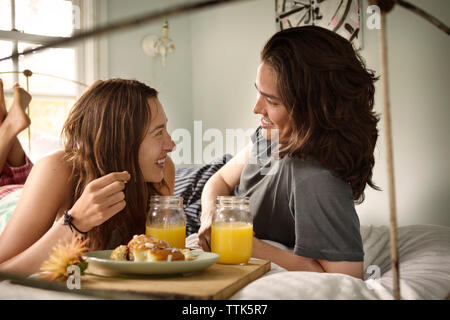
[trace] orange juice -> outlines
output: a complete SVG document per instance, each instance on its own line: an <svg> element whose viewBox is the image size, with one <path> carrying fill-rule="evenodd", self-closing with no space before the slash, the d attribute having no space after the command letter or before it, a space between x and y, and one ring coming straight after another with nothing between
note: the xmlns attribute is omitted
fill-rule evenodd
<svg viewBox="0 0 450 320"><path fill-rule="evenodd" d="M211 225L211 251L220 255L218 263L229 264L236 264L247 263L252 254L253 236L253 225L245 222L219 222Z"/></svg>
<svg viewBox="0 0 450 320"><path fill-rule="evenodd" d="M185 247L186 229L186 225L171 225L167 226L161 225L146 225L146 235L150 235L161 240L164 240L168 242L170 246L175 248L184 249Z"/></svg>

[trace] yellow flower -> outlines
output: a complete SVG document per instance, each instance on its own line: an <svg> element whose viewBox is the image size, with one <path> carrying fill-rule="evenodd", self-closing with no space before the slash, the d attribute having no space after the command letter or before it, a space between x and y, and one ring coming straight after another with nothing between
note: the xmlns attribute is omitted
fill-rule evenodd
<svg viewBox="0 0 450 320"><path fill-rule="evenodd" d="M83 262L83 255L89 250L87 247L88 239L83 240L81 236L76 236L74 235L71 242L63 246L60 242L53 248L53 252L48 260L44 261L40 269L41 271L40 276L45 279L53 281L56 280L63 280L68 278L67 269L70 265L75 265Z"/></svg>

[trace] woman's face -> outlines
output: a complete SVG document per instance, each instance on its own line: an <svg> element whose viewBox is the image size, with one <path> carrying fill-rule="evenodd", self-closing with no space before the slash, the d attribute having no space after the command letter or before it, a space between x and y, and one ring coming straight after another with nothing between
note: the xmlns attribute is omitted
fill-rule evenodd
<svg viewBox="0 0 450 320"><path fill-rule="evenodd" d="M256 103L253 109L253 113L261 115L262 134L267 140L271 140L272 135L271 131L278 130L279 138L287 136L290 130L289 117L288 112L282 103L277 90L276 83L276 76L271 67L263 62L258 66L255 84L255 86L258 92Z"/></svg>
<svg viewBox="0 0 450 320"><path fill-rule="evenodd" d="M151 111L151 121L143 140L139 148L139 164L145 180L147 182L160 182L163 178L163 171L167 154L174 150L175 145L167 131L167 119L165 113L161 104L157 98L151 98L148 100Z"/></svg>

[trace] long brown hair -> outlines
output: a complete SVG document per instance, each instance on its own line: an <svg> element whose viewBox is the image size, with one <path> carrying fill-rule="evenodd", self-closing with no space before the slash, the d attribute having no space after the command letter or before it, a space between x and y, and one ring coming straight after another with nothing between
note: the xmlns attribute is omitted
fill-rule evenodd
<svg viewBox="0 0 450 320"><path fill-rule="evenodd" d="M129 171L131 178L124 191L126 202L126 207L107 221L89 231L87 236L90 240L90 248L105 249L114 230L122 237L121 241L127 241L134 234L144 233L145 223L149 196L157 192L150 183L146 183L142 174L138 160L138 151L151 117L151 113L148 98L157 98L158 91L140 82L134 80L112 79L104 81L97 81L88 89L74 105L63 127L62 134L65 147L65 159L73 167L69 182L74 186L72 206L83 192L87 184L93 180L112 172Z"/></svg>
<svg viewBox="0 0 450 320"><path fill-rule="evenodd" d="M275 72L277 89L281 99L290 116L291 132L285 143L281 143L280 157L287 155L302 158L312 157L351 186L354 200L358 203L364 202L364 191L366 184L375 189L380 190L372 181L372 172L375 161L373 154L378 135L377 124L380 118L373 112L374 100L374 82L378 80L373 71L367 69L361 57L353 48L350 42L333 32L316 26L288 28L275 34L266 44L261 53L261 61L267 63Z"/></svg>

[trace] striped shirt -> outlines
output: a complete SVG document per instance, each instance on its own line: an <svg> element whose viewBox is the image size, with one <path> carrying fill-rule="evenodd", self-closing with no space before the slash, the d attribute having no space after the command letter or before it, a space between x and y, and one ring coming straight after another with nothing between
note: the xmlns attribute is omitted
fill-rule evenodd
<svg viewBox="0 0 450 320"><path fill-rule="evenodd" d="M193 233L197 233L200 226L201 204L201 195L204 187L209 178L223 166L227 162L233 157L229 154L225 154L224 156L217 158L212 162L197 168L177 168L175 174L175 183L174 196L183 197L183 208L186 215L186 237Z"/></svg>

